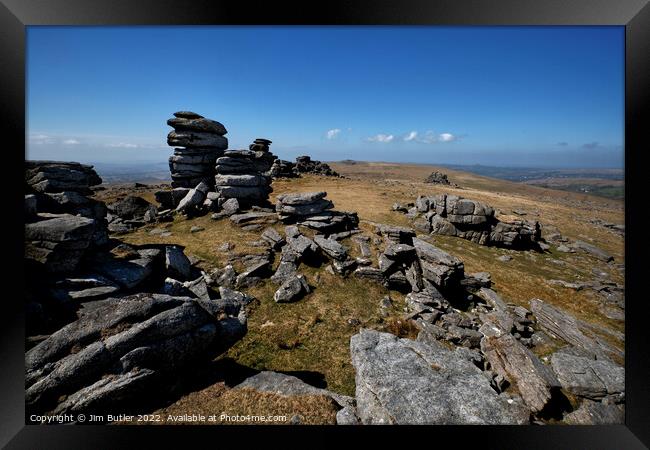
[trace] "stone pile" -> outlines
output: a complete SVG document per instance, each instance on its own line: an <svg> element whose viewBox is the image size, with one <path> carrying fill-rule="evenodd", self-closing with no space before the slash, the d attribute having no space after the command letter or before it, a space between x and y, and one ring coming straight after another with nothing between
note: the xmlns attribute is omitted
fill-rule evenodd
<svg viewBox="0 0 650 450"><path fill-rule="evenodd" d="M278 196L275 209L277 213L277 217L284 223L293 223L310 228L320 233L329 234L356 229L358 224L358 215L354 212L348 212L332 211L333 203L325 198L327 194L326 192L315 192L283 194Z"/></svg>
<svg viewBox="0 0 650 450"><path fill-rule="evenodd" d="M541 239L541 227L539 222L515 219L504 221L497 219L493 208L479 201L467 199L455 195L442 194L434 196L419 196L416 201L415 206L407 210L407 215L414 219L413 223L415 228L426 233L447 235L463 238L482 245L486 245L517 249L537 248Z"/></svg>
<svg viewBox="0 0 650 450"><path fill-rule="evenodd" d="M86 252L104 245L108 242L107 209L104 203L88 197L92 192L92 187L101 183L101 179L91 166L74 162L26 161L25 181L28 194L25 197L25 243L26 259L50 273L61 273L75 270Z"/></svg>
<svg viewBox="0 0 650 450"><path fill-rule="evenodd" d="M233 198L238 200L241 205L266 204L270 192L272 192L270 170L277 157L269 151L269 145L271 141L258 139L251 145L249 150L229 150L216 160L214 183L216 192L220 202Z"/></svg>
<svg viewBox="0 0 650 450"><path fill-rule="evenodd" d="M299 173L308 173L320 175L331 176L339 176L339 174L332 169L331 169L329 165L320 161L312 160L310 156L305 155L296 157L295 170Z"/></svg>
<svg viewBox="0 0 650 450"><path fill-rule="evenodd" d="M438 171L434 171L426 178L424 182L427 183L437 184L450 185L447 175L443 173Z"/></svg>
<svg viewBox="0 0 650 450"><path fill-rule="evenodd" d="M174 154L168 159L172 178L172 187L194 188L202 181L212 186L214 182L214 168L216 159L221 156L228 147L228 139L224 136L227 132L225 127L220 123L189 111L174 112L174 118L168 120L167 124L175 129L168 134L167 144L174 147Z"/></svg>

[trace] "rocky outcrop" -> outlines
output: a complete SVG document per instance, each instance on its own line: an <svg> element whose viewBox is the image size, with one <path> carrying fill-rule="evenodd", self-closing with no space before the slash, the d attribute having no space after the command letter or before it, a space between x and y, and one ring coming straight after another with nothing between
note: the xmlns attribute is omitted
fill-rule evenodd
<svg viewBox="0 0 650 450"><path fill-rule="evenodd" d="M89 247L98 247L106 244L108 240L107 208L104 203L88 197L93 193L92 188L97 185L101 184L102 180L91 166L73 162L43 161L25 161L26 196L25 201L27 223L39 221L38 213L79 216L92 220L92 230Z"/></svg>
<svg viewBox="0 0 650 450"><path fill-rule="evenodd" d="M492 388L489 381L472 361L465 349L450 350L441 345L430 345L363 328L360 333L352 336L350 343L352 362L356 372L356 412L362 424L528 424L528 411L522 405L521 399L497 393Z"/></svg>
<svg viewBox="0 0 650 450"><path fill-rule="evenodd" d="M541 228L538 222L514 219L506 221L497 219L493 208L481 202L447 194L432 196L419 196L415 202L415 206L407 211L407 215L414 219L414 226L419 230L426 233L454 236L469 240L479 244L518 249L536 248L541 238Z"/></svg>
<svg viewBox="0 0 650 450"><path fill-rule="evenodd" d="M57 215L44 213L39 215L39 221L25 224L25 259L39 269L53 273L62 273L71 272L77 269L83 257L90 247L95 229L95 223L93 219L65 214Z"/></svg>
<svg viewBox="0 0 650 450"><path fill-rule="evenodd" d="M233 198L237 199L239 203L249 205L267 203L269 192L272 192L270 170L273 163L276 158L268 149L268 145L254 144L250 146L258 150L230 150L225 152L223 156L216 160L214 184L220 201Z"/></svg>
<svg viewBox="0 0 650 450"><path fill-rule="evenodd" d="M228 141L225 135L227 131L221 123L211 120L193 112L185 111L174 112L174 118L168 120L167 124L175 129L168 134L167 141L168 145L175 147L174 154L168 159L172 178L172 187L178 187L193 188L201 182L205 182L211 186L214 184L214 169L216 159L222 155L224 150L228 148Z"/></svg>
<svg viewBox="0 0 650 450"><path fill-rule="evenodd" d="M331 169L329 165L320 161L312 160L310 156L304 155L296 157L295 170L298 173L308 173L320 175L331 176L339 176L338 173Z"/></svg>
<svg viewBox="0 0 650 450"><path fill-rule="evenodd" d="M300 176L298 171L295 168L295 163L286 160L276 159L273 164L270 170L270 176L275 179L276 178L295 178Z"/></svg>
<svg viewBox="0 0 650 450"><path fill-rule="evenodd" d="M447 175L441 172L437 171L433 171L425 180L424 182L427 183L435 184L450 185Z"/></svg>
<svg viewBox="0 0 650 450"><path fill-rule="evenodd" d="M197 361L206 361L228 348L245 334L246 327L245 316L237 310L228 314L223 307L203 306L199 300L161 295L140 294L135 296L106 300L91 308L76 321L61 329L26 353L26 408L33 412L52 411L56 414L90 412L97 413L122 412L125 404L136 402L146 395L156 394L175 381L186 366Z"/></svg>
<svg viewBox="0 0 650 450"><path fill-rule="evenodd" d="M82 195L88 195L92 194L91 187L101 184L102 180L97 174L91 165L87 165L75 162L47 161L25 161L25 180L27 185L32 191L40 193L49 193L76 192Z"/></svg>

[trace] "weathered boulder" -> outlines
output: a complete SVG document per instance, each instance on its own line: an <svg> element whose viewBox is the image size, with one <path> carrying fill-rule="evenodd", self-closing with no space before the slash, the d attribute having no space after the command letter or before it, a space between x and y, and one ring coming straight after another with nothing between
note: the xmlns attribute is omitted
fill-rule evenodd
<svg viewBox="0 0 650 450"><path fill-rule="evenodd" d="M608 348L600 342L593 339L585 335L581 330L580 324L575 317L547 303L540 299L531 299L530 302L531 309L537 320L538 325L553 336L557 337L568 343L602 359L608 359Z"/></svg>
<svg viewBox="0 0 650 450"><path fill-rule="evenodd" d="M336 241L332 239L327 239L320 235L314 236L314 241L323 251L327 255L335 260L344 261L348 256L346 247L345 247Z"/></svg>
<svg viewBox="0 0 650 450"><path fill-rule="evenodd" d="M146 212L155 206L150 203L146 200L137 196L130 195L122 199L108 205L108 210L114 215L119 217L124 220L133 219L142 219Z"/></svg>
<svg viewBox="0 0 650 450"><path fill-rule="evenodd" d="M606 398L619 402L624 399L625 385L625 374L624 368L608 360L597 360L584 356L578 356L565 352L560 351L553 354L551 358L551 364L563 388L575 395L595 400Z"/></svg>
<svg viewBox="0 0 650 450"><path fill-rule="evenodd" d="M611 425L624 423L625 415L622 405L607 404L585 400L579 408L564 416L564 423L571 425Z"/></svg>
<svg viewBox="0 0 650 450"><path fill-rule="evenodd" d="M309 286L304 276L300 274L296 274L288 277L274 294L274 300L278 303L292 302L300 298L301 296L310 292Z"/></svg>
<svg viewBox="0 0 650 450"><path fill-rule="evenodd" d="M52 296L59 301L65 301L72 300L81 302L95 299L107 296L115 293L120 290L120 286L111 280L99 274L89 274L85 276L77 278L65 278L56 281L51 291Z"/></svg>
<svg viewBox="0 0 650 450"><path fill-rule="evenodd" d="M332 398L341 408L353 406L354 399L350 397L342 395L323 389L308 384L296 377L277 372L267 371L263 371L255 375L246 379L242 382L234 387L234 389L248 388L261 392L273 393L286 396L323 395Z"/></svg>
<svg viewBox="0 0 650 450"><path fill-rule="evenodd" d="M506 379L512 384L516 385L526 405L535 413L543 410L552 397L553 391L558 389L560 385L551 368L545 365L529 350L525 347L513 336L509 334L503 334L499 336L486 336L481 341L481 349L492 370Z"/></svg>
<svg viewBox="0 0 650 450"><path fill-rule="evenodd" d="M57 215L53 214L40 214L39 221L25 224L25 259L36 264L51 273L62 273L74 271L79 265L81 260L91 243L95 229L95 220L83 217L66 214Z"/></svg>
<svg viewBox="0 0 650 450"><path fill-rule="evenodd" d="M424 278L439 287L448 288L456 287L464 277L464 265L462 261L427 242L418 238L413 238L412 242L420 261Z"/></svg>
<svg viewBox="0 0 650 450"><path fill-rule="evenodd" d="M165 251L165 267L168 273L173 277L175 277L181 280L188 280L191 276L191 263L184 253L182 248L177 246L166 246Z"/></svg>
<svg viewBox="0 0 650 450"><path fill-rule="evenodd" d="M350 343L352 362L355 369L357 413L362 423L367 424L523 424L528 422L529 413L522 405L520 399L499 395L490 387L490 383L480 370L462 350L451 351L439 344L425 344L407 339L400 339L393 335L365 329L352 337Z"/></svg>
<svg viewBox="0 0 650 450"><path fill-rule="evenodd" d="M124 403L147 394L160 393L161 388L176 379L186 365L199 360L209 360L241 338L246 331L245 316L222 316L218 318L207 312L198 301L187 298L152 294L139 294L135 296L100 301L98 305L82 314L78 320L64 327L27 352L25 361L26 373L26 402L28 410L36 412L78 413L91 411L95 413L118 412Z"/></svg>
<svg viewBox="0 0 650 450"><path fill-rule="evenodd" d="M26 183L31 190L42 193L49 192L75 191L87 196L92 193L89 187L101 184L102 180L97 174L91 165L86 165L75 162L47 161L25 161L25 179Z"/></svg>

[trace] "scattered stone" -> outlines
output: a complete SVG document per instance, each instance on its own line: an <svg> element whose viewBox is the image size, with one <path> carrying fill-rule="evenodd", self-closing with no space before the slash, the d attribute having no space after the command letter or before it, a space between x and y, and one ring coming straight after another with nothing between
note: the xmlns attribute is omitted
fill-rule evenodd
<svg viewBox="0 0 650 450"><path fill-rule="evenodd" d="M503 262L508 262L512 260L514 258L511 256L507 255L503 255L499 257L498 256L497 260Z"/></svg>
<svg viewBox="0 0 650 450"><path fill-rule="evenodd" d="M191 276L191 263L184 253L182 248L177 246L165 246L165 268L170 275L181 280L188 280Z"/></svg>
<svg viewBox="0 0 650 450"><path fill-rule="evenodd" d="M608 253L601 249L591 244L589 244L583 241L577 240L571 245L575 248L582 250L591 255L603 261L608 262L613 261L614 257Z"/></svg>
<svg viewBox="0 0 650 450"><path fill-rule="evenodd" d="M291 302L299 299L303 295L310 292L310 289L306 280L303 275L298 274L287 278L275 293L274 296L274 300L278 303L282 303Z"/></svg>
<svg viewBox="0 0 650 450"><path fill-rule="evenodd" d="M323 236L318 235L314 236L314 241L323 251L325 253L332 258L339 261L343 261L347 259L347 249L342 245L336 241L331 239L325 239Z"/></svg>
<svg viewBox="0 0 650 450"><path fill-rule="evenodd" d="M190 232L193 233L195 233L206 230L203 227L199 226L193 226L190 228Z"/></svg>

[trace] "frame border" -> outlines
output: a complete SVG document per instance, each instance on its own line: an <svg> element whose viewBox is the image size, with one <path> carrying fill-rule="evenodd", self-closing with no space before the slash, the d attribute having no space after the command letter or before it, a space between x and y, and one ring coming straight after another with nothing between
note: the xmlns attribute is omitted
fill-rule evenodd
<svg viewBox="0 0 650 450"><path fill-rule="evenodd" d="M650 361L647 350L648 336L641 286L643 249L635 242L643 240L641 225L644 168L642 164L643 124L650 123L648 109L650 61L650 7L647 0L547 0L543 2L532 0L445 0L433 2L424 0L379 1L365 4L360 0L339 0L316 4L309 8L297 8L296 4L253 1L198 0L182 3L172 0L3 0L0 4L0 45L3 67L0 86L4 101L0 104L11 145L3 161L5 166L23 167L25 138L25 27L37 25L367 25L431 25L454 26L487 25L507 26L538 25L602 25L625 26L626 45L625 60L625 143L626 297L633 299L626 304L626 425L606 426L494 427L445 426L431 427L255 427L255 433L248 433L250 426L228 427L193 427L191 433L192 439L230 438L239 442L247 441L249 437L260 439L288 437L282 443L301 442L308 432L317 431L333 444L346 437L383 438L407 434L409 440L416 438L438 443L442 439L457 443L480 445L495 443L500 448L554 448L558 447L595 448L646 448L650 443L649 411L650 397ZM109 448L133 446L134 440L141 440L151 445L156 441L168 446L187 445L187 427L38 426L24 424L24 315L22 309L22 290L24 275L22 264L13 264L9 287L17 287L16 296L6 295L0 354L3 367L0 415L0 445L10 448ZM24 232L23 201L16 186L22 186L23 171L9 170L1 181L11 195L12 210L20 213L11 215L10 236L22 236ZM23 259L23 245L17 238L8 245L16 258Z"/></svg>

